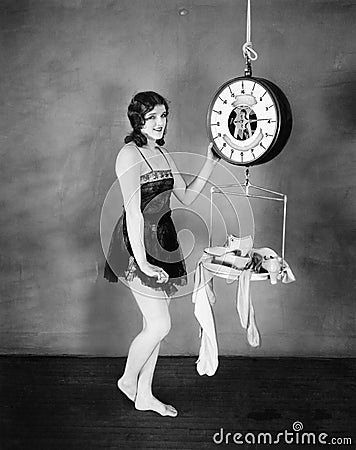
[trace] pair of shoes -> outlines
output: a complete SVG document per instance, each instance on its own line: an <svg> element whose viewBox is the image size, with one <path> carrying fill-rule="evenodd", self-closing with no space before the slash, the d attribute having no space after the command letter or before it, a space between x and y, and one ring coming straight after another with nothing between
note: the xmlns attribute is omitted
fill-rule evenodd
<svg viewBox="0 0 356 450"><path fill-rule="evenodd" d="M235 256L244 257L250 257L250 253L253 245L253 240L251 236L247 236L240 238L231 234L227 236L227 240L223 246L217 246L205 248L205 253L214 256L221 257L227 253L231 253Z"/></svg>

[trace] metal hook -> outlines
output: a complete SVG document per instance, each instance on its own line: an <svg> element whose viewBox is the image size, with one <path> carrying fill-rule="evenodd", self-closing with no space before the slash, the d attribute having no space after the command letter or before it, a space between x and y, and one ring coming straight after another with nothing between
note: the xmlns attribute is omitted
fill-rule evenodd
<svg viewBox="0 0 356 450"><path fill-rule="evenodd" d="M246 168L245 173L245 191L248 196L249 193L249 187L250 183L249 178L249 168Z"/></svg>
<svg viewBox="0 0 356 450"><path fill-rule="evenodd" d="M244 72L246 77L251 77L252 75L252 68L250 59L247 57L245 58L245 62L246 68L245 66Z"/></svg>

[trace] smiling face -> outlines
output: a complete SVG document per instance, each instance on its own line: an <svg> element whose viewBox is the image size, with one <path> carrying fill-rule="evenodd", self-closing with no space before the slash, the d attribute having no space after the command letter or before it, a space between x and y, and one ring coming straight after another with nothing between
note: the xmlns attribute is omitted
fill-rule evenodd
<svg viewBox="0 0 356 450"><path fill-rule="evenodd" d="M164 105L156 105L152 110L145 114L144 119L145 119L145 123L141 130L142 134L146 136L148 140L155 141L160 139L163 137L166 126L167 120L167 113L166 109Z"/></svg>

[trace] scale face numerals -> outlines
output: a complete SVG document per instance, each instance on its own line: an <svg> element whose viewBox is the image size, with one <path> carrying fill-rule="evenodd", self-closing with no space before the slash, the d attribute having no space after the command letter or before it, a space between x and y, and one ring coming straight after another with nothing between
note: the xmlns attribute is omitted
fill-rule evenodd
<svg viewBox="0 0 356 450"><path fill-rule="evenodd" d="M209 107L207 121L208 134L210 139L214 144L214 150L227 161L239 165L255 165L270 152L278 137L281 126L281 110L278 96L273 90L274 86L288 103L282 92L272 83L262 79L256 79L252 77L240 77L225 83L216 93ZM291 113L290 122L289 137L291 126Z"/></svg>

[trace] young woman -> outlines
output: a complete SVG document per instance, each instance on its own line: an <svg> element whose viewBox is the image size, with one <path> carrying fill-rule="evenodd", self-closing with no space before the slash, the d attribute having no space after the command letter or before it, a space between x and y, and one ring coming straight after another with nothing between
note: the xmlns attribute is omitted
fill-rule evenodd
<svg viewBox="0 0 356 450"><path fill-rule="evenodd" d="M119 152L116 162L116 170L123 196L124 210L114 229L105 266L104 277L112 282L117 282L119 277L123 277L127 282L136 301L143 315L143 329L131 343L124 373L118 381L118 388L134 403L137 410L152 410L164 416L176 417L177 411L173 406L164 404L152 395L152 381L161 342L170 330L171 322L168 308L171 296L177 291L177 287L187 283L187 275L184 260L171 216L170 197L172 192L185 206L191 204L199 195L219 158L212 151L212 143L208 147L206 160L198 175L188 186L178 171L172 158L163 147L167 124L168 108L167 102L161 95L150 91L136 94L132 99L128 109L128 117L133 130L125 139L125 144Z"/></svg>

